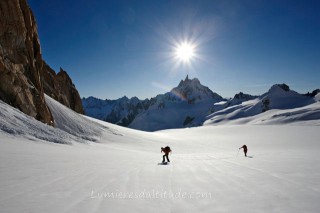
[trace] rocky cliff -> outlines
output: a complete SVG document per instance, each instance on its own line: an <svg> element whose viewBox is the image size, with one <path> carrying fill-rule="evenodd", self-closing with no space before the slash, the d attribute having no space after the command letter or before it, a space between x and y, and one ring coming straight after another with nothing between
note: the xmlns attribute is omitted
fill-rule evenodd
<svg viewBox="0 0 320 213"><path fill-rule="evenodd" d="M43 61L41 51L36 22L31 10L27 4L26 0L1 0L0 3L0 99L17 108L23 112L45 123L52 125L54 124L53 118L50 111L45 102L44 95L45 91L49 92L48 88L42 85L54 85L55 79L58 81L61 89L58 94L66 94L65 97L68 101L64 100L62 103L79 112L82 112L82 108L81 101L69 76L64 72L57 75L50 71L52 78L44 78L43 75L48 71L47 66ZM50 96L55 93L51 91ZM60 82L65 81L64 84Z"/></svg>
<svg viewBox="0 0 320 213"><path fill-rule="evenodd" d="M43 62L41 52L36 23L34 17L25 0L0 0L0 12L1 16L0 21L0 77L1 81L0 88L0 98L11 105L18 108L25 113L47 124L53 124L53 118L45 102L43 88L41 83L40 72L43 66Z"/></svg>
<svg viewBox="0 0 320 213"><path fill-rule="evenodd" d="M60 68L60 72L56 74L54 70L51 69L49 65L47 65L44 61L44 64L41 75L43 79L43 82L44 92L51 97L68 107L79 113L83 114L84 112L80 96L76 88L71 79L67 73L67 72Z"/></svg>

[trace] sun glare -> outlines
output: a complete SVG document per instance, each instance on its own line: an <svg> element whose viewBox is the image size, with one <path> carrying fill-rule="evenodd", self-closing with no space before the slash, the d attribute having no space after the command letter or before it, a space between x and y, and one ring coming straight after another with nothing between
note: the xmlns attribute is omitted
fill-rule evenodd
<svg viewBox="0 0 320 213"><path fill-rule="evenodd" d="M176 57L182 61L185 62L189 62L194 56L194 49L193 45L192 45L188 43L184 43L180 44L180 45L176 47Z"/></svg>

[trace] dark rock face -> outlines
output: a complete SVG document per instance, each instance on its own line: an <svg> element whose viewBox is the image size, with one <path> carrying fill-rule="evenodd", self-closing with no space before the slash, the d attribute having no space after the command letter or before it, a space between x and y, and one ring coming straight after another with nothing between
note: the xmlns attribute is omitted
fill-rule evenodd
<svg viewBox="0 0 320 213"><path fill-rule="evenodd" d="M33 15L25 0L1 0L0 3L0 82L0 98L4 101L13 106L20 109L23 112L47 124L53 125L53 117L45 102L43 89L40 76L43 64L38 36L36 23Z"/></svg>
<svg viewBox="0 0 320 213"><path fill-rule="evenodd" d="M184 121L183 124L183 126L185 126L191 123L194 119L194 117L187 116Z"/></svg>
<svg viewBox="0 0 320 213"><path fill-rule="evenodd" d="M291 90L290 89L288 85L284 84L278 84L276 85L282 89L287 92Z"/></svg>
<svg viewBox="0 0 320 213"><path fill-rule="evenodd" d="M306 94L303 95L310 97L315 97L319 92L320 94L320 89L317 89L312 92L311 93L309 92Z"/></svg>
<svg viewBox="0 0 320 213"><path fill-rule="evenodd" d="M67 72L60 68L60 71L57 75L44 61L44 65L42 71L43 82L44 92L48 95L64 105L79 113L83 114L84 112L80 96L76 88L71 79L67 73Z"/></svg>
<svg viewBox="0 0 320 213"><path fill-rule="evenodd" d="M82 105L80 97L71 80L64 70L57 75L49 66L45 64L42 58L40 44L35 19L32 12L27 4L26 0L1 0L0 3L0 99L13 106L19 109L23 112L41 121L50 125L54 125L52 114L46 104L44 96L45 91L50 96L54 98L63 104L80 113L83 113Z"/></svg>
<svg viewBox="0 0 320 213"><path fill-rule="evenodd" d="M262 112L265 112L269 110L270 108L270 99L266 98L262 100Z"/></svg>
<svg viewBox="0 0 320 213"><path fill-rule="evenodd" d="M57 80L59 83L61 90L60 89L60 94L64 94L66 100L65 105L69 107L75 111L82 114L84 113L80 96L76 88L71 79L67 73L67 72L60 68L60 72L57 75Z"/></svg>
<svg viewBox="0 0 320 213"><path fill-rule="evenodd" d="M249 94L246 94L242 92L238 92L240 93L235 94L234 98L231 99L227 101L227 102L224 106L224 108L228 108L228 107L240 104L246 101L252 100L256 98L258 98L258 96L254 96ZM215 111L214 109L209 112L212 113L216 111L216 109Z"/></svg>
<svg viewBox="0 0 320 213"><path fill-rule="evenodd" d="M241 92L237 94L234 96L234 99L246 101L251 100L258 97L259 96L254 96L247 94L245 94Z"/></svg>

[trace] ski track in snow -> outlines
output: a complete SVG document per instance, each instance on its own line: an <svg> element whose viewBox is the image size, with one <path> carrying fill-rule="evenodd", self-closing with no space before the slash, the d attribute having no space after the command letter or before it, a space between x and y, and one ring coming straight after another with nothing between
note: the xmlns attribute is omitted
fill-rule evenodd
<svg viewBox="0 0 320 213"><path fill-rule="evenodd" d="M251 212L262 212L267 210L271 212L315 212L317 207L316 200L320 198L319 193L319 188L314 188L307 183L301 182L297 179L293 179L284 173L280 175L274 167L267 168L281 158L273 161L263 156L248 158L243 157L241 152L238 157L231 152L219 151L215 153L173 153L170 157L172 162L168 165L157 165L163 155L146 152L132 152L119 148L112 148L108 145L101 144L87 150L84 145L63 153L63 159L51 164L52 169L47 170L43 168L47 163L35 163L31 156L23 156L23 148L20 152L21 160L25 160L25 167L18 161L14 168L20 169L22 173L27 173L26 170L31 170L32 176L21 178L9 172L5 173L10 176L6 178L2 176L6 181L2 183L0 188L4 190L6 196L1 196L0 205L16 212L23 211L24 208L32 209L36 212L107 212L111 211L118 212L142 212L239 212L237 205L248 212L253 208L257 210ZM141 192L145 190L149 191L154 190L170 192L212 192L212 199L122 199L90 198L91 189L97 192ZM101 162L96 162L92 159L87 162L77 153L85 151L92 152L84 157L95 158ZM39 148L45 152L51 152L52 147L44 144ZM62 163L69 157L64 154L70 154L75 162ZM23 145L32 147L40 145L30 142ZM50 163L54 156L54 152L47 156ZM8 195L12 189L18 192ZM32 154L37 154L36 150L32 152L27 148ZM175 143L176 151L180 148ZM1 161L2 170L5 162ZM300 161L294 160L298 165ZM11 184L5 184L8 180ZM57 151L64 148L59 147Z"/></svg>

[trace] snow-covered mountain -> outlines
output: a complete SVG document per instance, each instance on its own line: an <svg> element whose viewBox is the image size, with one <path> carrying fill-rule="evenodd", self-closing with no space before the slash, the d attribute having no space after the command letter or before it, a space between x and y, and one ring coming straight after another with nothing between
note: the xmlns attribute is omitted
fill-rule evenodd
<svg viewBox="0 0 320 213"><path fill-rule="evenodd" d="M295 121L299 121L320 119L320 111L319 94L315 92L311 95L302 95L292 90L285 84L276 84L271 87L268 92L252 100L242 102L228 106L226 103L220 104L220 103L215 106L217 110L207 117L207 121L203 124L208 125L226 123L250 123L254 122L258 123L261 122L266 123L276 117L279 118L281 113L288 119L281 121L287 123ZM290 116L297 116L299 113L300 119L290 119ZM304 106L309 109L313 107L313 110L304 110ZM267 120L265 117L267 115L271 116Z"/></svg>
<svg viewBox="0 0 320 213"><path fill-rule="evenodd" d="M123 126L128 126L131 128L148 131L153 131L171 128L178 128L199 125L199 122L203 122L205 117L210 112L210 108L214 103L224 100L221 96L213 92L207 87L203 86L197 78L191 79L187 76L184 81L183 79L177 87L173 88L170 92L160 95L158 95L154 98L144 100L140 100L136 97L129 99L125 97L115 100L102 100L92 97L82 99L83 104L86 115L105 121Z"/></svg>
<svg viewBox="0 0 320 213"><path fill-rule="evenodd" d="M212 92L208 87L202 85L198 79L196 78L192 79L188 79L188 74L184 81L182 79L178 86L172 89L171 92L174 95L180 98L181 100L186 101L190 104L196 103L205 100L221 100L222 98L221 96L216 93Z"/></svg>
<svg viewBox="0 0 320 213"><path fill-rule="evenodd" d="M116 100L103 100L93 97L83 98L82 101L85 110L85 114L89 116L100 120L105 121L122 126L128 126L137 115L147 109L154 100L140 100L136 97L130 98L130 99L125 96L121 98Z"/></svg>
<svg viewBox="0 0 320 213"><path fill-rule="evenodd" d="M202 124L209 112L210 107L215 103L224 100L221 96L213 92L207 87L203 86L197 78L189 79L187 75L184 81L181 81L177 87L173 88L170 92L163 95L159 95L155 98L155 102L145 111L139 114L132 122L129 126L130 128L148 131L153 131L165 129L189 127L192 126L197 126Z"/></svg>
<svg viewBox="0 0 320 213"><path fill-rule="evenodd" d="M83 100L83 105L87 115L101 120L135 129L147 131L155 131L165 129L189 127L205 125L211 124L232 123L254 122L259 123L253 116L264 114L261 116L271 115L269 111L280 113L278 110L288 110L283 112L287 119L280 121L286 123L294 122L298 120L311 120L318 119L319 115L317 110L320 93L319 89L307 94L300 94L290 89L288 85L284 84L276 84L271 87L268 92L260 96L256 96L245 94L241 92L235 95L232 99L226 100L216 93L212 92L208 87L203 86L197 78L191 79L187 77L169 92L143 101L135 97L130 99L124 97L117 100L102 100L91 97ZM309 106L315 110L302 115L300 108ZM264 123L268 123L276 117L280 120L280 116L272 114L273 118L264 119ZM289 112L297 116L293 118L288 115ZM298 114L301 116L297 119Z"/></svg>
<svg viewBox="0 0 320 213"><path fill-rule="evenodd" d="M255 96L247 94L245 94L241 92L239 92L232 98L228 100L219 102L214 104L210 109L210 114L224 109L235 105L238 105L246 101L252 100L259 97L260 96Z"/></svg>

